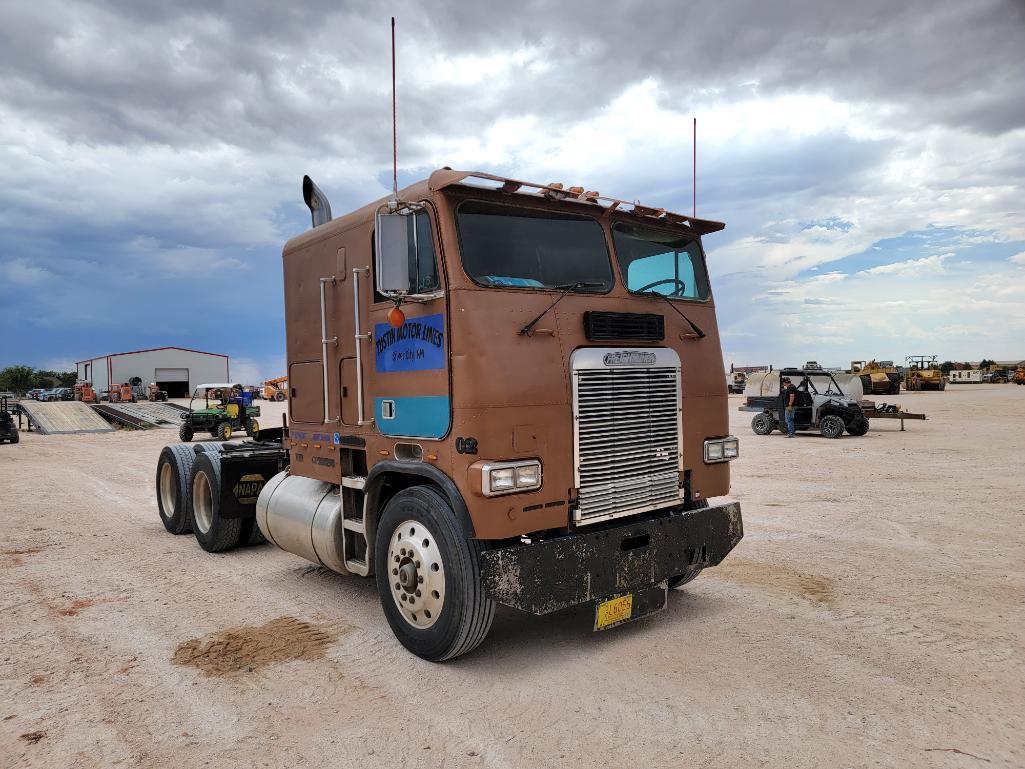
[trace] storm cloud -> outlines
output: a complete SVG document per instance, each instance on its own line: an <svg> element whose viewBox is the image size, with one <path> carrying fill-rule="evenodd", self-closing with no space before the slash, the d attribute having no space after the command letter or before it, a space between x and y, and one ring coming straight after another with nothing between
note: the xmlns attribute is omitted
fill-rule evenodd
<svg viewBox="0 0 1025 769"><path fill-rule="evenodd" d="M24 330L0 349L0 362L49 360L166 343L212 347L276 367L282 355L281 331L254 336L246 312L266 313L262 328L281 323L280 245L308 225L297 186L303 172L314 174L339 213L384 194L391 179L389 14L398 17L399 162L401 179L413 181L439 166L474 167L547 182L556 179L683 211L690 210L690 117L699 117L699 214L728 221L728 230L707 240L728 359L815 357L902 357L906 339L944 335L951 355L1009 356L1025 328L1025 278L1021 264L1007 258L1025 246L1021 200L1025 145L1025 4L1007 1L826 4L805 2L431 3L362 3L39 2L6 3L0 33L0 268L13 278L0 285L0 319ZM890 299L889 324L863 325L849 309L882 294ZM961 303L955 319L899 304L911 281L938 308ZM947 227L955 243L926 243L907 234ZM816 271L841 275L842 290L826 294ZM224 290L196 274L230 275L234 289ZM994 312L1009 319L997 332L982 321ZM963 302L977 291L998 308ZM855 263L863 253L882 253L869 264ZM127 331L118 312L139 318ZM884 268L906 262L936 269ZM801 322L776 323L786 313Z"/></svg>

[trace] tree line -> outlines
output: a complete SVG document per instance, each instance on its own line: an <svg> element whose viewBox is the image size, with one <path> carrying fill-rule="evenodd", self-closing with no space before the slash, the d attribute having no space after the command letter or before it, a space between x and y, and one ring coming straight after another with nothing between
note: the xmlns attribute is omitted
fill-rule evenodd
<svg viewBox="0 0 1025 769"><path fill-rule="evenodd" d="M0 370L0 391L22 394L32 389L46 389L58 387L73 387L77 380L77 371L66 372L36 369L30 366L22 365L13 365Z"/></svg>

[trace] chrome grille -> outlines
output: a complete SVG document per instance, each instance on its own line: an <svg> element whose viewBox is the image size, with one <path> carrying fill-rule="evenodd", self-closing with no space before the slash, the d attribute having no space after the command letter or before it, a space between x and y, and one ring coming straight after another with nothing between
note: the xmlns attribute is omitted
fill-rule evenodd
<svg viewBox="0 0 1025 769"><path fill-rule="evenodd" d="M681 497L679 486L680 454L680 401L679 368L675 366L615 367L574 367L575 448L578 506L573 516L578 523L589 523L678 503Z"/></svg>

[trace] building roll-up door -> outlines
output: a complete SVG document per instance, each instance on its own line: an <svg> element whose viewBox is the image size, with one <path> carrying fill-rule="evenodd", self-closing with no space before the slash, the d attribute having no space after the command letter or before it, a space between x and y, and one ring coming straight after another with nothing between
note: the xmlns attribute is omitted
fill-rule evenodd
<svg viewBox="0 0 1025 769"><path fill-rule="evenodd" d="M154 380L160 389L167 391L169 397L176 398L182 398L189 397L189 368L156 368L154 371Z"/></svg>

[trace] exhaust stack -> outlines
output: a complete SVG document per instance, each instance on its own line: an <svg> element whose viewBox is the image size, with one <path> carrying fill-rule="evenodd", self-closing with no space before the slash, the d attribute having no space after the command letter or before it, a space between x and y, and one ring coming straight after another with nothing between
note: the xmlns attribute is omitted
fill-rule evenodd
<svg viewBox="0 0 1025 769"><path fill-rule="evenodd" d="M316 228L332 220L331 206L325 194L319 189L308 175L304 175L302 186L304 201L310 210L312 219L312 227Z"/></svg>

